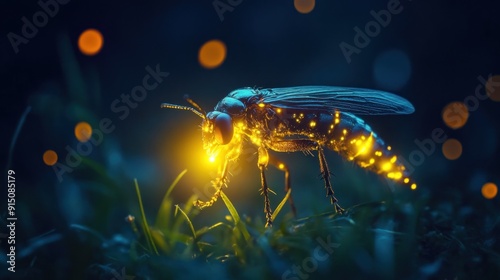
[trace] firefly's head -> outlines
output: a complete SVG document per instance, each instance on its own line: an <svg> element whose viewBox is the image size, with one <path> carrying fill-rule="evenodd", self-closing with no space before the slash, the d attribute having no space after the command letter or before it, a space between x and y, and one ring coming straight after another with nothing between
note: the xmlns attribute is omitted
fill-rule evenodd
<svg viewBox="0 0 500 280"><path fill-rule="evenodd" d="M209 112L207 115L195 102L188 98L185 98L196 108L171 104L163 103L161 107L191 111L203 119L201 127L202 127L202 134L203 146L211 161L215 160L219 155L223 154L228 159L236 158L240 151L241 139L240 133L235 137L235 130L231 116L227 113L218 111ZM236 138L238 141L231 141Z"/></svg>

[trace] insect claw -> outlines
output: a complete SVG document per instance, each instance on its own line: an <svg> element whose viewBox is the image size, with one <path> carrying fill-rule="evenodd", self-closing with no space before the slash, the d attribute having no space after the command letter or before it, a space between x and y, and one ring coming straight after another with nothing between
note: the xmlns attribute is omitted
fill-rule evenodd
<svg viewBox="0 0 500 280"><path fill-rule="evenodd" d="M272 227L272 220L267 220L266 223L265 227L268 228Z"/></svg>
<svg viewBox="0 0 500 280"><path fill-rule="evenodd" d="M337 203L334 204L335 210L335 212L341 214L345 213L346 211L341 207L339 207L341 206Z"/></svg>

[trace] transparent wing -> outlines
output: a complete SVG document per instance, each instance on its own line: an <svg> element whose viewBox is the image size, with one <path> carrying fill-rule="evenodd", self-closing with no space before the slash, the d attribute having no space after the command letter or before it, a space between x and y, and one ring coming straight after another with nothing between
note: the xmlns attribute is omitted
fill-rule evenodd
<svg viewBox="0 0 500 280"><path fill-rule="evenodd" d="M394 94L376 90L356 88L325 86L301 86L297 87L277 88L260 89L264 103L277 107L289 109L324 111L331 112L337 110L352 113L358 115L374 115L397 114L409 114L414 112L414 107L410 102L403 98Z"/></svg>

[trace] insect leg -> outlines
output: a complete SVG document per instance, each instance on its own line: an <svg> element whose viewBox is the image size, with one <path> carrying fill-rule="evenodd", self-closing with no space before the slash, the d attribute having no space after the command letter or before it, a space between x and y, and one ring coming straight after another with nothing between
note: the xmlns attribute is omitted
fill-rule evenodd
<svg viewBox="0 0 500 280"><path fill-rule="evenodd" d="M217 200L220 195L222 188L222 187L227 185L228 164L228 160L225 160L224 163L220 176L213 181L213 184L216 190L212 197L209 201L205 202L198 200L194 202L194 205L202 209L206 207L212 206Z"/></svg>
<svg viewBox="0 0 500 280"><path fill-rule="evenodd" d="M269 163L276 167L278 169L284 171L285 175L285 193L289 193L288 192L291 188L290 178L290 174L289 169L287 165L277 160L274 156L270 156L269 159ZM297 217L296 212L296 208L293 201L292 194L290 194L289 201L291 208L294 217Z"/></svg>
<svg viewBox="0 0 500 280"><path fill-rule="evenodd" d="M327 192L327 196L330 196L331 203L335 205L335 210L338 212L343 212L344 210L338 205L338 201L335 197L331 184L330 173L324 153L323 148L316 142L311 140L301 139L294 139L296 140L276 141L272 142L270 146L271 149L280 152L290 152L303 151L318 150L318 154L321 174L323 179L325 183L325 187Z"/></svg>
<svg viewBox="0 0 500 280"><path fill-rule="evenodd" d="M269 189L267 183L267 181L265 175L265 168L266 168L269 161L269 157L267 149L261 146L258 150L258 166L260 170L261 178L261 183L262 187L261 192L264 196L264 212L266 216L266 227L268 227L272 226L272 212L270 204L269 195Z"/></svg>
<svg viewBox="0 0 500 280"><path fill-rule="evenodd" d="M333 205L334 205L335 209L336 212L340 212L340 213L344 212L344 209L340 207L338 203L338 199L334 196L334 193L331 184L330 176L331 176L324 153L323 149L319 144L317 148L318 152L318 156L320 165L320 169L321 175L325 183L326 195L330 196L330 200Z"/></svg>

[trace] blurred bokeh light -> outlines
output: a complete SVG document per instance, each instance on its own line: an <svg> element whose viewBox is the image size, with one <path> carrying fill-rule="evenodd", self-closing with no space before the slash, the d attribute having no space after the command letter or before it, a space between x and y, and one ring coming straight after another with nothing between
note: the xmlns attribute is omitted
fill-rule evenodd
<svg viewBox="0 0 500 280"><path fill-rule="evenodd" d="M305 14L309 13L314 9L315 5L315 0L294 0L294 6L296 10L300 13Z"/></svg>
<svg viewBox="0 0 500 280"><path fill-rule="evenodd" d="M103 36L100 31L99 31L95 29L88 29L81 33L79 37L78 42L78 46L81 52L86 55L91 56L95 55L100 52L103 46Z"/></svg>
<svg viewBox="0 0 500 280"><path fill-rule="evenodd" d="M405 86L408 82L411 74L411 62L407 54L403 51L394 49L383 52L376 57L373 67L373 73L375 81L380 88L391 90L399 90Z"/></svg>
<svg viewBox="0 0 500 280"><path fill-rule="evenodd" d="M456 101L457 102L452 102L445 106L442 112L442 118L445 124L449 127L453 129L457 129L463 127L466 123L468 119L469 115L468 109L464 103Z"/></svg>
<svg viewBox="0 0 500 280"><path fill-rule="evenodd" d="M43 160L45 164L49 166L53 166L56 162L57 164L58 156L56 152L52 150L48 150L44 152L43 156Z"/></svg>
<svg viewBox="0 0 500 280"><path fill-rule="evenodd" d="M443 154L447 159L451 160L455 160L459 158L461 156L462 152L462 145L458 140L454 139L449 139L443 144L442 149Z"/></svg>
<svg viewBox="0 0 500 280"><path fill-rule="evenodd" d="M224 61L226 57L226 46L222 41L218 40L211 40L202 45L199 51L198 59L200 64L204 67L208 69L212 69L220 66Z"/></svg>
<svg viewBox="0 0 500 280"><path fill-rule="evenodd" d="M481 191L482 195L487 199L491 199L495 198L498 192L498 188L496 184L490 182L483 184Z"/></svg>
<svg viewBox="0 0 500 280"><path fill-rule="evenodd" d="M79 122L75 127L74 131L76 139L81 142L86 142L91 138L92 132L92 127L86 122Z"/></svg>
<svg viewBox="0 0 500 280"><path fill-rule="evenodd" d="M486 84L486 90L491 100L495 101L500 102L500 75L495 75L488 79L487 83Z"/></svg>

